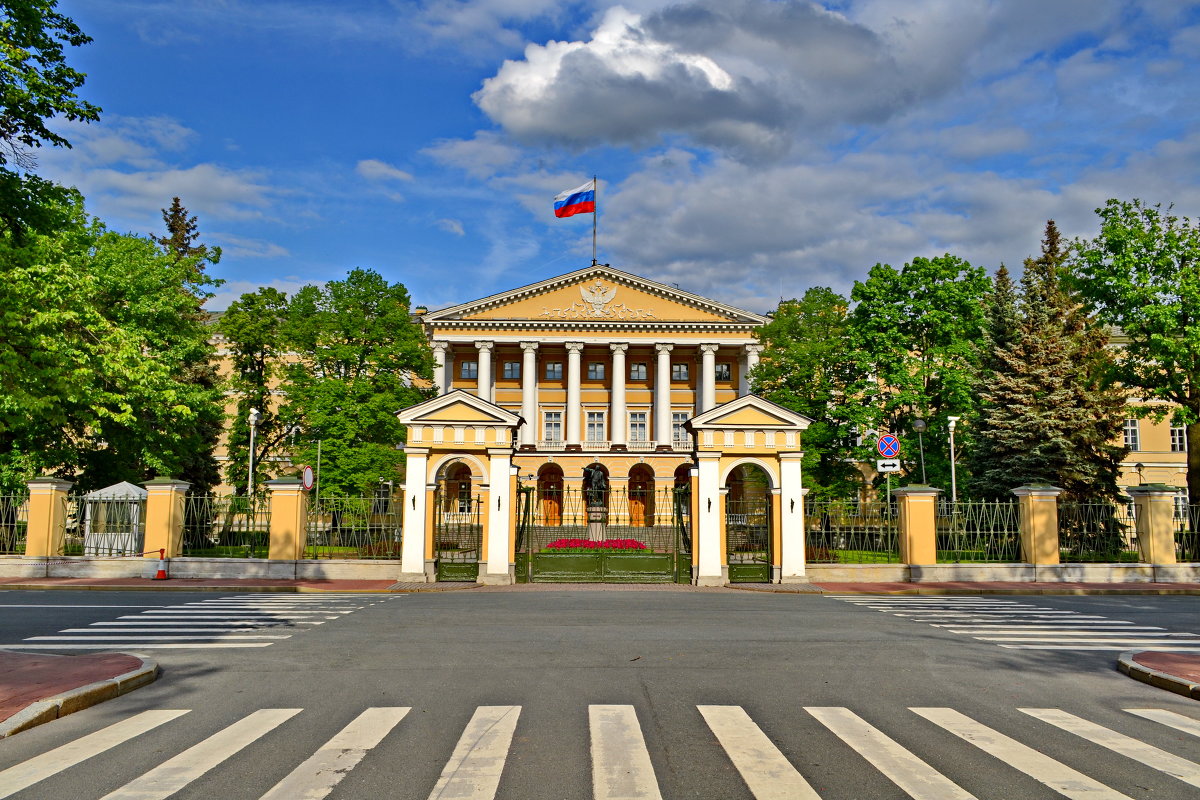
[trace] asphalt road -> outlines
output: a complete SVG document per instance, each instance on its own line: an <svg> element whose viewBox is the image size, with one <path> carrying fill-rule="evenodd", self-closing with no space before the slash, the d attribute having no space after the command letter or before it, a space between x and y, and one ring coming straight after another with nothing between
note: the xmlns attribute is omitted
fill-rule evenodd
<svg viewBox="0 0 1200 800"><path fill-rule="evenodd" d="M367 709L407 708L369 726L385 733L327 796L334 798L429 798L466 731L478 746L442 788L449 796L466 783L486 784L488 769L502 769L496 797L529 800L594 797L594 785L632 792L614 796L683 798L755 798L733 761L741 760L760 797L803 797L770 760L784 758L822 799L909 798L884 772L906 769L898 745L967 795L982 798L1052 798L1055 769L1023 750L1031 747L1109 789L1080 797L1194 798L1200 795L1200 767L1141 763L1020 709L1060 709L1068 726L1080 719L1191 762L1200 761L1200 737L1124 709L1160 709L1200 721L1200 705L1116 673L1113 651L1013 650L960 631L958 616L938 623L905 608L820 596L740 592L572 591L454 592L340 599L322 606L320 625L298 626L296 616L281 621L280 630L304 629L261 647L147 650L164 668L160 680L146 688L0 742L0 790L37 757L149 710L188 712L38 782L13 797L103 798L261 709L299 709L172 794L182 798L260 798ZM242 601L214 593L6 592L0 594L0 643L10 644L172 607L212 609ZM1101 619L1200 635L1200 597L1018 597L1001 599L1082 619ZM851 743L866 722L896 745L869 735L861 755ZM265 595L283 609L300 596ZM642 740L650 763L640 771L638 756ZM763 734L778 751L754 749ZM113 796L165 796L156 794L138 789ZM933 786L927 797L956 797ZM202 754L192 751L181 761L198 764Z"/></svg>

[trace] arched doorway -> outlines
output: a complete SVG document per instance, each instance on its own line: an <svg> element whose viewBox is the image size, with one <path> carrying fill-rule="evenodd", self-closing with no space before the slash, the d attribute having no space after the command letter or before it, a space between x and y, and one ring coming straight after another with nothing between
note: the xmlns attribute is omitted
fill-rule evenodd
<svg viewBox="0 0 1200 800"><path fill-rule="evenodd" d="M473 581L477 579L482 537L482 501L477 493L478 483L484 476L474 474L471 464L459 459L447 463L440 469L435 491L434 522L434 553L437 581Z"/></svg>
<svg viewBox="0 0 1200 800"><path fill-rule="evenodd" d="M472 489L472 472L470 466L461 462L452 462L444 468L444 477L441 483L443 491L441 508L444 513L453 514L466 514L471 512L473 504Z"/></svg>
<svg viewBox="0 0 1200 800"><path fill-rule="evenodd" d="M769 583L772 576L773 553L772 518L772 483L770 475L760 466L747 463L733 467L726 480L725 518L728 569L730 582Z"/></svg>
<svg viewBox="0 0 1200 800"><path fill-rule="evenodd" d="M649 527L655 525L654 492L654 474L652 468L645 464L637 464L631 468L628 480L628 495L630 524L635 527Z"/></svg>
<svg viewBox="0 0 1200 800"><path fill-rule="evenodd" d="M543 526L552 526L556 527L562 525L562 518L564 497L563 493L564 483L562 468L556 464L545 464L539 470L537 478L537 503L535 511L535 524Z"/></svg>

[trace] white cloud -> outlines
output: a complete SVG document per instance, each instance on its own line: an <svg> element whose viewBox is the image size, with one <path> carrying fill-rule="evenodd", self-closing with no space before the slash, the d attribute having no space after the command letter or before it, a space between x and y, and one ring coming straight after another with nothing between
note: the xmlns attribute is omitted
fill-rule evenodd
<svg viewBox="0 0 1200 800"><path fill-rule="evenodd" d="M221 247L223 257L244 258L277 258L289 256L290 252L285 247L265 240L214 231L206 235L205 239Z"/></svg>
<svg viewBox="0 0 1200 800"><path fill-rule="evenodd" d="M259 288L272 287L281 291L290 296L305 286L314 283L313 281L303 281L293 276L263 281L230 280L214 290L213 295L205 304L205 308L209 311L219 311L227 309L229 305L240 298L243 294L256 292Z"/></svg>
<svg viewBox="0 0 1200 800"><path fill-rule="evenodd" d="M356 173L370 181L413 181L413 176L409 173L385 162L375 159L359 160L356 166Z"/></svg>
<svg viewBox="0 0 1200 800"><path fill-rule="evenodd" d="M435 221L435 226L442 230L460 237L464 236L465 232L463 224L460 220L447 218L443 218Z"/></svg>
<svg viewBox="0 0 1200 800"><path fill-rule="evenodd" d="M471 139L442 140L423 150L422 153L445 165L464 169L471 177L486 178L493 176L500 170L513 166L522 158L522 152L518 147L506 142L496 133L481 130Z"/></svg>

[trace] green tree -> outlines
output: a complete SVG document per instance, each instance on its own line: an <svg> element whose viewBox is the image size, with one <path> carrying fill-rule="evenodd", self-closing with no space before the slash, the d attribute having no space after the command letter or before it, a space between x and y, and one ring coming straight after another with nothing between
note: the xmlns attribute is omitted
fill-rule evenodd
<svg viewBox="0 0 1200 800"><path fill-rule="evenodd" d="M980 356L977 346L985 328L984 299L991 286L985 271L949 254L931 259L916 257L899 271L887 264L876 264L865 282L856 282L851 295L856 304L850 316L850 344L857 361L858 380L849 393L864 406L862 431L888 431L900 437L906 473L920 475L918 440L911 427L915 418L926 419L931 434L948 434L948 416L958 416L969 422L976 408L975 382ZM949 448L937 446L938 435L924 436L928 479L931 484L950 487ZM970 426L956 431L956 449L961 453L971 449ZM865 441L857 456L862 460L875 459L873 441Z"/></svg>
<svg viewBox="0 0 1200 800"><path fill-rule="evenodd" d="M432 386L433 357L422 330L411 318L409 294L402 284L390 284L374 271L355 269L343 280L302 288L290 301L283 339L298 360L287 366L285 421L301 429L292 462L315 464L318 441L322 443L320 479L324 490L354 494L368 492L381 480L400 480L405 432L395 416L399 410L433 396L434 390L417 386Z"/></svg>
<svg viewBox="0 0 1200 800"><path fill-rule="evenodd" d="M255 464L266 465L274 458L286 455L282 449L291 430L281 413L280 403L287 401L271 392L279 387L284 376L283 362L286 350L281 336L288 306L287 296L277 289L266 287L244 294L222 314L217 327L230 354L230 372L226 385L237 400L228 426L227 451L229 458L225 479L241 495L247 490L249 447L249 413L252 408L261 411L255 437Z"/></svg>
<svg viewBox="0 0 1200 800"><path fill-rule="evenodd" d="M218 247L210 247L197 241L199 234L197 216L188 216L188 210L182 205L180 197L176 196L172 200L170 208L161 210L166 232L165 236L155 237L155 241L160 245L178 261L189 260L202 269L206 263L218 263L222 250Z"/></svg>
<svg viewBox="0 0 1200 800"><path fill-rule="evenodd" d="M70 148L69 140L47 127L48 119L56 117L74 121L92 122L99 118L100 108L78 98L76 92L84 83L85 75L67 65L64 48L84 45L92 40L69 18L56 11L55 0L0 0L0 229L21 239L28 230L47 232L69 222L69 199L68 191L33 174L37 162L33 151L44 143Z"/></svg>
<svg viewBox="0 0 1200 800"><path fill-rule="evenodd" d="M1066 255L1054 221L1047 222L1040 258L1026 261L1019 298L1014 296L1006 271L999 272L991 299L984 362L979 381L981 408L975 436L976 447L969 457L974 492L986 497L1011 499L1011 490L1023 484L1046 483L1063 487L1066 498L1076 501L1117 496L1117 477L1125 449L1115 445L1125 416L1125 393L1112 385L1106 331L1087 316L1062 280Z"/></svg>
<svg viewBox="0 0 1200 800"><path fill-rule="evenodd" d="M750 376L753 392L815 420L804 434L803 472L814 496L844 497L857 495L863 479L862 473L854 466L852 448L855 428L865 422L855 416L863 408L847 395L847 387L854 381L853 362L849 355L848 301L828 287L812 287L801 298L781 302L768 323L755 332L764 347L759 363Z"/></svg>

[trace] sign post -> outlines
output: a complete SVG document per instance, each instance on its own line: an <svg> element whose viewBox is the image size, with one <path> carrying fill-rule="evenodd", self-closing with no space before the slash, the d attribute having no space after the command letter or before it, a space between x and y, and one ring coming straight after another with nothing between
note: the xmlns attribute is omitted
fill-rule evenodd
<svg viewBox="0 0 1200 800"><path fill-rule="evenodd" d="M877 471L886 473L886 490L885 507L887 511L886 516L890 518L891 504L891 473L899 471L900 465L898 458L900 450L900 444L898 438L891 434L884 434L877 440L877 451L883 458L877 461Z"/></svg>

